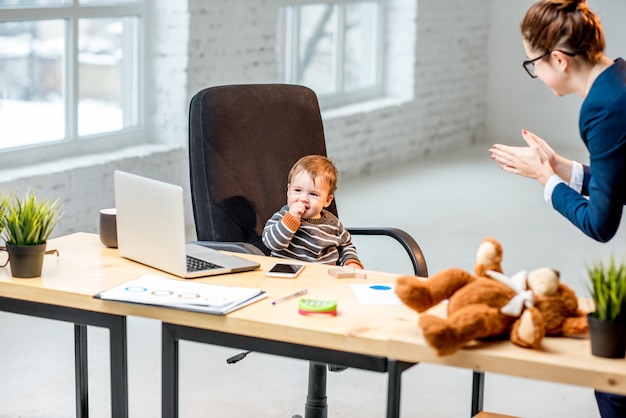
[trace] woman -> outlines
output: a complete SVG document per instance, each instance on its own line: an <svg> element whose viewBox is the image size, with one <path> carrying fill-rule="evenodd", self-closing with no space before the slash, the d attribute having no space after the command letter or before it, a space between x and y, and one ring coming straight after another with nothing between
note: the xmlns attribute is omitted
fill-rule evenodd
<svg viewBox="0 0 626 418"><path fill-rule="evenodd" d="M585 0L540 0L530 7L521 23L523 44L528 60L522 64L531 78L538 78L558 96L576 93L584 98L579 117L580 135L589 153L589 166L559 156L543 139L524 129L521 134L528 147L517 147L495 144L490 150L491 156L504 171L538 180L544 188L544 197L548 203L588 236L600 242L608 242L616 234L626 200L626 61L620 58L613 61L604 54L605 41L602 27L598 17L588 8ZM595 392L602 417L626 417L626 397Z"/></svg>

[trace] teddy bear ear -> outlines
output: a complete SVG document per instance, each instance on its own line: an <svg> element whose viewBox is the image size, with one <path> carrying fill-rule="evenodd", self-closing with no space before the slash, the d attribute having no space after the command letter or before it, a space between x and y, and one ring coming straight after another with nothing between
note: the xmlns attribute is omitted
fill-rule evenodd
<svg viewBox="0 0 626 418"><path fill-rule="evenodd" d="M560 272L550 268L541 268L532 271L528 274L527 283L529 288L536 294L540 296L553 296L557 293L560 277Z"/></svg>
<svg viewBox="0 0 626 418"><path fill-rule="evenodd" d="M501 261L502 250L500 244L492 238L487 237L479 246L477 251L476 262L477 264L490 265L497 262Z"/></svg>
<svg viewBox="0 0 626 418"><path fill-rule="evenodd" d="M500 264L502 260L502 248L499 242L495 239L487 236L479 246L477 252L474 270L477 277L486 277L486 270L492 270L503 272Z"/></svg>

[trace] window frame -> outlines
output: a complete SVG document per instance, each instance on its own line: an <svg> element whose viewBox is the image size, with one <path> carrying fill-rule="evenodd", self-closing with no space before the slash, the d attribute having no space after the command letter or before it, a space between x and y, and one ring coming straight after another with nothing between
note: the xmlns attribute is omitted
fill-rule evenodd
<svg viewBox="0 0 626 418"><path fill-rule="evenodd" d="M65 20L66 24L63 87L64 85L65 122L65 137L58 140L32 144L16 148L0 149L0 170L50 162L66 158L113 151L128 147L146 143L145 124L145 63L148 10L147 2L141 0L131 3L101 5L79 5L79 0L72 0L71 4L55 6L26 6L0 7L0 22L47 20ZM78 28L79 20L85 18L123 17L121 16L137 17L137 51L134 57L136 74L132 74L137 88L136 103L131 103L136 113L136 125L111 132L78 136L78 126L79 80L76 73L78 68ZM123 106L128 106L130 101L134 102L134 98L123 100ZM0 107L3 100L0 96Z"/></svg>
<svg viewBox="0 0 626 418"><path fill-rule="evenodd" d="M291 16L287 19L286 32L290 38L286 40L285 65L280 72L284 71L283 82L302 84L297 78L299 55L299 17L303 6L319 4L333 4L337 6L337 42L334 46L336 62L343 65L336 65L334 71L334 79L337 87L335 92L330 94L318 93L319 102L322 109L331 109L379 98L384 97L385 93L384 81L385 77L385 54L384 47L386 35L386 20L387 0L314 0L295 3L293 2L283 4L280 8L286 8ZM346 10L347 5L357 3L374 3L378 5L375 67L376 74L374 84L368 87L359 89L351 92L345 91L344 76L344 52L346 30L345 26Z"/></svg>

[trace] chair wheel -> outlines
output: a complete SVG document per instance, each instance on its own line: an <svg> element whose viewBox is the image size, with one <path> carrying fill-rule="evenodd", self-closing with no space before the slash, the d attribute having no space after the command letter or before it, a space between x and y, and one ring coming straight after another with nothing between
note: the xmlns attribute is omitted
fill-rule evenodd
<svg viewBox="0 0 626 418"><path fill-rule="evenodd" d="M303 417L299 415L296 415L292 416L292 418L301 418Z"/></svg>

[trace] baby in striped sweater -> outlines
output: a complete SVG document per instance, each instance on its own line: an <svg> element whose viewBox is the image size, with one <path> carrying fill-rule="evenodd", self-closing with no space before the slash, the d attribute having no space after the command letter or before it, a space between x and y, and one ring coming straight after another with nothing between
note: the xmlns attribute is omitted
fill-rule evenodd
<svg viewBox="0 0 626 418"><path fill-rule="evenodd" d="M262 236L263 243L271 250L272 256L333 265L346 266L362 269L362 265L358 258L356 249L351 240L351 236L338 218L325 209L331 204L336 187L338 172L334 165L328 158L318 155L309 155L298 160L289 172L287 190L287 203L267 221Z"/></svg>

